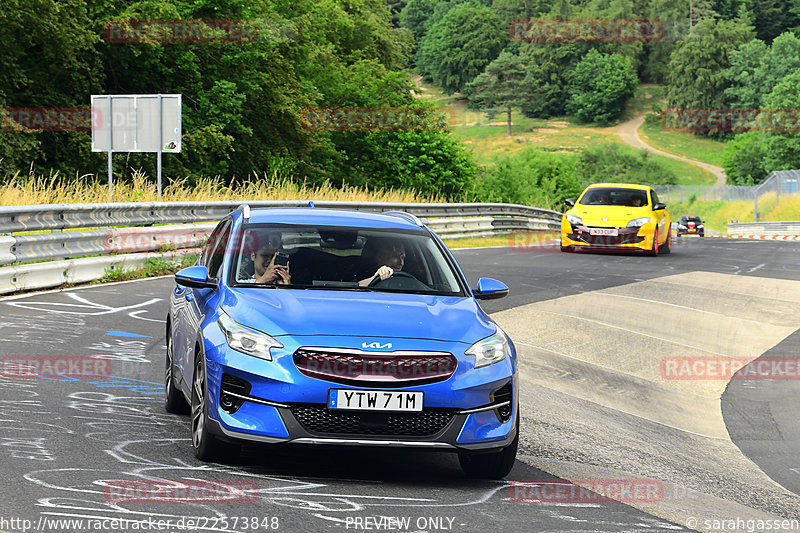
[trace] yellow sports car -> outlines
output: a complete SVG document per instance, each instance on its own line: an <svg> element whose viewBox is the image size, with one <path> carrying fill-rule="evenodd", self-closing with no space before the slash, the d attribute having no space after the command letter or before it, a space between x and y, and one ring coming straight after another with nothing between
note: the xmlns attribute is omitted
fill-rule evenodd
<svg viewBox="0 0 800 533"><path fill-rule="evenodd" d="M572 198L564 201L571 208L564 214L561 224L561 251L570 252L580 248L610 250L640 250L651 255L671 253L671 224L670 215L664 203L659 202L656 192L651 187L632 184L610 183L599 183L588 186L579 197L577 203Z"/></svg>

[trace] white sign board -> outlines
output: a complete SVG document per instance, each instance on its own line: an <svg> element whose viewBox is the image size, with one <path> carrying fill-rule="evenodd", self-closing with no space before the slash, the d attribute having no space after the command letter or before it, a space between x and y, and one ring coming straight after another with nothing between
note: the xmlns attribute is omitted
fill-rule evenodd
<svg viewBox="0 0 800 533"><path fill-rule="evenodd" d="M92 123L92 152L154 152L177 153L181 151L181 94L170 94L168 95L91 95Z"/></svg>

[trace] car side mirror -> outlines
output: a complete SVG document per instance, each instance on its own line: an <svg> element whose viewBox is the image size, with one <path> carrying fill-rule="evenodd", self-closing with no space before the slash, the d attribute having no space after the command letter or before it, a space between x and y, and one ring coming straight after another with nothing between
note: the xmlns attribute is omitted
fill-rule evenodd
<svg viewBox="0 0 800 533"><path fill-rule="evenodd" d="M193 288L217 288L217 281L213 279L209 279L209 274L206 266L191 266L178 271L175 275L176 284L186 287Z"/></svg>
<svg viewBox="0 0 800 533"><path fill-rule="evenodd" d="M666 204L659 202L660 203L656 203L653 207L653 211L666 209Z"/></svg>
<svg viewBox="0 0 800 533"><path fill-rule="evenodd" d="M475 298L481 300L499 299L508 295L509 289L507 285L497 280L490 278L480 278L477 283L477 287L474 292Z"/></svg>
<svg viewBox="0 0 800 533"><path fill-rule="evenodd" d="M571 198L568 198L564 200L564 202L565 204L570 207L574 207L575 203L575 200Z"/></svg>

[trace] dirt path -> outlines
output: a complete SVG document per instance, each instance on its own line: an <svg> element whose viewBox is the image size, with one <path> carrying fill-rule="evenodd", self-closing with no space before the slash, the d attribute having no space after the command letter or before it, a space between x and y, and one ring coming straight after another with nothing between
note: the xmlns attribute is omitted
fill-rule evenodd
<svg viewBox="0 0 800 533"><path fill-rule="evenodd" d="M619 125L611 129L613 131L618 134L624 142L634 147L647 150L654 153L693 164L711 172L716 176L715 186L726 185L726 176L723 168L717 166L659 150L647 144L639 137L638 130L644 120L644 116L638 116Z"/></svg>

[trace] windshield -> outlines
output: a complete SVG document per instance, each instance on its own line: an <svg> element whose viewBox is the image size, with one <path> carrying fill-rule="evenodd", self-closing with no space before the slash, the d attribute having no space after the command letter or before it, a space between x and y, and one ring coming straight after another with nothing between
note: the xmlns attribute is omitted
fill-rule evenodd
<svg viewBox="0 0 800 533"><path fill-rule="evenodd" d="M232 257L232 271L235 285L255 287L377 291L448 295L465 295L452 266L433 238L427 234L416 231L384 230L256 224L243 226L235 242L236 253Z"/></svg>
<svg viewBox="0 0 800 533"><path fill-rule="evenodd" d="M646 191L623 188L591 188L584 193L579 202L582 205L596 205L615 206L638 207L649 205L648 204Z"/></svg>

